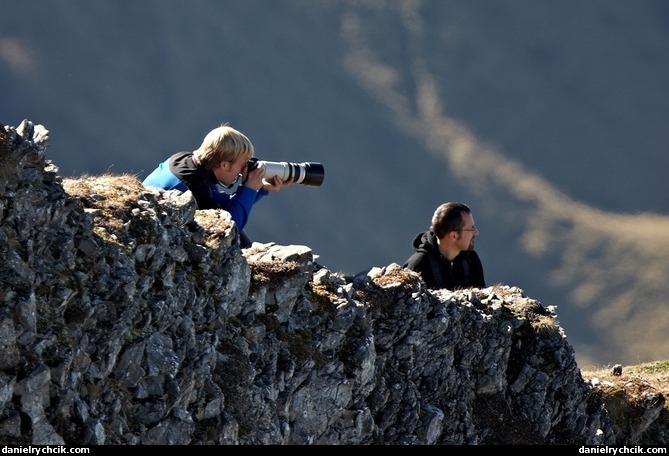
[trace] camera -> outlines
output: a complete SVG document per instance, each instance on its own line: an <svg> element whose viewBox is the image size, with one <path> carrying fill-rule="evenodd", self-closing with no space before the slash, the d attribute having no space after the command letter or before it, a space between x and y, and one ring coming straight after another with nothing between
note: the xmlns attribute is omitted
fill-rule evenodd
<svg viewBox="0 0 669 456"><path fill-rule="evenodd" d="M321 186L324 178L324 168L321 163L313 162L305 162L299 163L266 161L253 157L248 161L247 166L248 173L252 171L262 164L265 170L264 179L270 179L277 175L282 180L287 182L291 181L308 186L316 187Z"/></svg>

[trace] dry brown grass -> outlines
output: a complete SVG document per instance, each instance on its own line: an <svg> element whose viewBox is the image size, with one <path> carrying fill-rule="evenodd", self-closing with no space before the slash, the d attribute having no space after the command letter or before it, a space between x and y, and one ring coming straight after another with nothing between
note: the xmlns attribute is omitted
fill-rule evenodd
<svg viewBox="0 0 669 456"><path fill-rule="evenodd" d="M666 432L669 427L669 406L666 400L669 394L669 360L654 362L631 366L622 366L622 371L609 367L598 369L582 371L582 376L592 384L594 392L602 398L613 421L619 429L624 429L647 422L649 417L658 406L663 407L656 421L660 428Z"/></svg>
<svg viewBox="0 0 669 456"><path fill-rule="evenodd" d="M125 174L104 174L97 176L84 175L77 178L69 178L63 180L63 186L66 192L72 196L87 201L94 207L103 206L112 207L126 207L130 201L137 201L138 197L144 190L144 188L139 180L135 175Z"/></svg>
<svg viewBox="0 0 669 456"><path fill-rule="evenodd" d="M623 387L627 385L628 389L633 389L637 391L651 388L656 391L662 393L665 397L669 396L669 360L665 360L631 366L622 366L622 371L621 375L615 375L613 367L607 367L582 371L583 378L587 380L597 379L602 383L606 382Z"/></svg>
<svg viewBox="0 0 669 456"><path fill-rule="evenodd" d="M105 174L96 176L83 175L77 178L63 179L63 188L71 197L80 201L84 208L94 211L95 226L94 232L102 238L123 246L129 241L125 237L128 225L135 218L132 214L132 209L137 207L137 202L145 190L138 178L134 175L128 174Z"/></svg>

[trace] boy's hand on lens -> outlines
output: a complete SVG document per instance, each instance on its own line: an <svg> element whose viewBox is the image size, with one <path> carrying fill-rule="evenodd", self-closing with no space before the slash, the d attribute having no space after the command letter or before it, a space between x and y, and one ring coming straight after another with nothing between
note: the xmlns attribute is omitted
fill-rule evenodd
<svg viewBox="0 0 669 456"><path fill-rule="evenodd" d="M276 192L283 188L294 184L294 181L282 181L278 176L274 176L271 180L264 180L263 188L269 192Z"/></svg>

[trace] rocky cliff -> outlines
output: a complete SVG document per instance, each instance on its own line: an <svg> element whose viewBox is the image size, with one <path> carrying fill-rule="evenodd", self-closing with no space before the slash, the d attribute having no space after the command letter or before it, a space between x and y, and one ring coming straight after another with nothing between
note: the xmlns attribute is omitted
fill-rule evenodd
<svg viewBox="0 0 669 456"><path fill-rule="evenodd" d="M350 277L321 267L310 247L258 244L241 250L235 225L225 211L196 211L191 195L143 188L133 175L107 175L60 179L57 167L45 158L49 131L26 120L18 127L0 127L0 249L4 260L0 265L0 443L21 444L627 444L662 439L651 418L634 432L613 423L604 401L581 376L573 351L551 309L526 296L521 289L499 284L482 290L430 291L415 274L393 264ZM647 408L658 417L657 401Z"/></svg>

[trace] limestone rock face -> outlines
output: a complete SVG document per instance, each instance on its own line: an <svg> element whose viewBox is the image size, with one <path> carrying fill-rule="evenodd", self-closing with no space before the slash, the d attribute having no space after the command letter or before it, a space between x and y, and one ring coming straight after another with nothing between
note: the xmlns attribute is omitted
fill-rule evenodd
<svg viewBox="0 0 669 456"><path fill-rule="evenodd" d="M319 266L310 247L257 244L241 250L237 229L226 211L197 211L189 193L144 188L134 176L105 175L61 180L57 167L45 158L49 132L25 120L18 128L0 127L0 300L0 441L9 444L145 444L605 444L642 443L644 433L618 433L599 397L582 378L571 348L553 313L515 287L502 285L454 292L428 290L418 276L394 263L353 277Z"/></svg>

